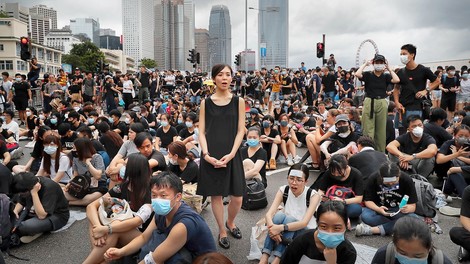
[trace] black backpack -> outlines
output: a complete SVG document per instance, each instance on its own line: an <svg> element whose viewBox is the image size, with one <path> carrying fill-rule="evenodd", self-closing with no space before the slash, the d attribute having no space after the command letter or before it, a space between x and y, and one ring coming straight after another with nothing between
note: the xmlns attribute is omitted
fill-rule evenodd
<svg viewBox="0 0 470 264"><path fill-rule="evenodd" d="M10 199L6 194L0 193L0 251L4 252L8 255L16 259L28 261L30 259L21 258L14 255L9 252L9 249L12 247L19 246L20 244L19 236L17 232L14 232L18 226L21 221L23 221L26 215L29 210L25 207L21 213L18 220L16 220L13 210L14 206Z"/></svg>
<svg viewBox="0 0 470 264"><path fill-rule="evenodd" d="M241 208L245 210L256 210L264 208L268 205L267 196L266 198L265 188L261 180L257 179L251 179L253 180L248 180L246 181L246 185L247 187L243 197L243 200Z"/></svg>
<svg viewBox="0 0 470 264"><path fill-rule="evenodd" d="M284 190L283 197L283 201L285 207L288 197L289 186L287 184ZM306 204L307 208L308 208L310 204L310 200L311 196L312 188L308 188L306 198Z"/></svg>

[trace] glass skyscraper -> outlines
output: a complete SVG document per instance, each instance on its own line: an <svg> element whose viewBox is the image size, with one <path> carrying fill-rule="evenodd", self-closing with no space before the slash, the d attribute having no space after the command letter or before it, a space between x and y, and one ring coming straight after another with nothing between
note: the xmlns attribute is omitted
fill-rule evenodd
<svg viewBox="0 0 470 264"><path fill-rule="evenodd" d="M210 58L209 63L211 68L215 64L223 63L224 64L231 64L231 27L230 16L229 11L227 7L223 5L216 5L211 8L209 27L209 48Z"/></svg>
<svg viewBox="0 0 470 264"><path fill-rule="evenodd" d="M288 45L289 37L288 30L289 26L288 9L288 0L259 0L258 38L260 47L265 47L267 52L258 52L259 56L260 66L268 69L272 69L276 66L284 67L288 67L288 51L289 53Z"/></svg>

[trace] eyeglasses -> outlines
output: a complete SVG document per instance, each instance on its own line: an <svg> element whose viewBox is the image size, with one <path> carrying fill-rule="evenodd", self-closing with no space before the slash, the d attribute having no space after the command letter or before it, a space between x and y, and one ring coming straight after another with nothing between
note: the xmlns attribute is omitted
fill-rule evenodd
<svg viewBox="0 0 470 264"><path fill-rule="evenodd" d="M289 176L288 179L288 181L292 182L303 183L305 182L305 180L301 178L293 176Z"/></svg>

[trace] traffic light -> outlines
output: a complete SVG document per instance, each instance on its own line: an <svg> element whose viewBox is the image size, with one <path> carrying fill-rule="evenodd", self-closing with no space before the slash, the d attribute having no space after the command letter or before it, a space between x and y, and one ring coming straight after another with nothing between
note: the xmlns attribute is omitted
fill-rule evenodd
<svg viewBox="0 0 470 264"><path fill-rule="evenodd" d="M103 69L106 69L106 67L109 71L109 63L103 63Z"/></svg>
<svg viewBox="0 0 470 264"><path fill-rule="evenodd" d="M25 61L31 59L30 45L30 41L29 38L25 37L21 37L20 40L20 55L21 59Z"/></svg>
<svg viewBox="0 0 470 264"><path fill-rule="evenodd" d="M317 58L321 58L323 57L325 52L325 48L324 43L320 42L318 42L316 46Z"/></svg>
<svg viewBox="0 0 470 264"><path fill-rule="evenodd" d="M241 56L242 55L238 54L235 56L235 65L240 66L240 62Z"/></svg>
<svg viewBox="0 0 470 264"><path fill-rule="evenodd" d="M196 63L199 64L200 64L200 55L199 51L196 55Z"/></svg>
<svg viewBox="0 0 470 264"><path fill-rule="evenodd" d="M97 60L95 67L96 68L96 72L101 72L102 68L102 62L101 60Z"/></svg>
<svg viewBox="0 0 470 264"><path fill-rule="evenodd" d="M196 61L196 51L195 49L191 49L190 51L189 49L189 58L187 60L192 63L195 63Z"/></svg>

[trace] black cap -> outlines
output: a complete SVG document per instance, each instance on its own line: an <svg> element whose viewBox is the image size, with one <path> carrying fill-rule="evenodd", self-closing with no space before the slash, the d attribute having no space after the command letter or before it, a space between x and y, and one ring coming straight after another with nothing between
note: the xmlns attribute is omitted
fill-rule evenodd
<svg viewBox="0 0 470 264"><path fill-rule="evenodd" d="M375 62L376 61L381 61L385 62L386 61L384 56L379 54L375 54L373 61Z"/></svg>

